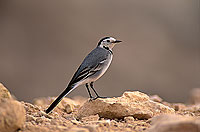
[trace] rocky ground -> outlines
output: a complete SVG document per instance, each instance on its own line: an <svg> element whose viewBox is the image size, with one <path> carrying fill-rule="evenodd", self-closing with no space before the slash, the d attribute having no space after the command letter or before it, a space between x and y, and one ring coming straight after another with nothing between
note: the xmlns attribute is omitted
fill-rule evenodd
<svg viewBox="0 0 200 132"><path fill-rule="evenodd" d="M50 114L46 114L44 111L55 98L54 97L40 98L34 99L33 104L28 103L23 101L19 102L12 97L7 89L0 83L0 132L102 132L106 131L145 132L200 132L200 89L195 89L191 91L190 100L190 105L178 103L170 103L164 102L158 95L150 96L140 92L134 91L124 92L121 97L117 97L102 99L97 99L93 101L89 101L88 99L81 97L75 97L71 99L65 97L63 100Z"/></svg>

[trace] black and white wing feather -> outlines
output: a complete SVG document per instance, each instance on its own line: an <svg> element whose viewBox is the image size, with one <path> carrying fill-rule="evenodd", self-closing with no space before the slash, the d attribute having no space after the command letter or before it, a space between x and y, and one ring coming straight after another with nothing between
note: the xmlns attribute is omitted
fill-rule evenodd
<svg viewBox="0 0 200 132"><path fill-rule="evenodd" d="M72 85L82 80L86 79L91 76L95 74L97 72L101 70L102 70L103 66L105 61L107 61L109 55L111 55L107 50L100 48L96 47L93 51L89 53L80 66L72 78L69 84L70 85Z"/></svg>

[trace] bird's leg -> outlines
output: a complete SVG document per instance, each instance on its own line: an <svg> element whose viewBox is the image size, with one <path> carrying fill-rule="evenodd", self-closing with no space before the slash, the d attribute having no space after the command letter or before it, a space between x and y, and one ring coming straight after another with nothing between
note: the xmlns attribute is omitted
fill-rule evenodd
<svg viewBox="0 0 200 132"><path fill-rule="evenodd" d="M87 85L85 85L89 94L90 98L90 99L94 99L93 98L90 92L88 83L85 84Z"/></svg>
<svg viewBox="0 0 200 132"><path fill-rule="evenodd" d="M92 83L91 81L90 86L96 95L96 97L91 99L96 100L98 98L106 98L108 97L103 97L98 95L98 94L94 88L93 85L93 81Z"/></svg>
<svg viewBox="0 0 200 132"><path fill-rule="evenodd" d="M99 97L100 97L94 88L93 81L92 83L91 81L90 86L98 98Z"/></svg>

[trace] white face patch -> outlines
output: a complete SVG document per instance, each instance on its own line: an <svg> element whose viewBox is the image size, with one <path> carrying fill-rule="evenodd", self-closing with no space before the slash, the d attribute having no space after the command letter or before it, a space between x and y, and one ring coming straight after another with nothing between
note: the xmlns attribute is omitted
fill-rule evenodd
<svg viewBox="0 0 200 132"><path fill-rule="evenodd" d="M108 49L112 49L114 47L115 43L112 43L116 41L116 39L112 37L110 37L105 39L101 42L100 48L101 46L103 49L104 46L110 48Z"/></svg>
<svg viewBox="0 0 200 132"><path fill-rule="evenodd" d="M112 37L110 37L104 40L103 41L104 44L108 43L106 44L111 44L111 43L116 41L116 39Z"/></svg>

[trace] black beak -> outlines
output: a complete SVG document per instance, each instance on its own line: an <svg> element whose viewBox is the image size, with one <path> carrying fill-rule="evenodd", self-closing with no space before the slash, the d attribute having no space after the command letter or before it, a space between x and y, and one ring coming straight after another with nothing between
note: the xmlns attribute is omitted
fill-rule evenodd
<svg viewBox="0 0 200 132"><path fill-rule="evenodd" d="M112 43L119 43L123 41L117 40L114 42Z"/></svg>

